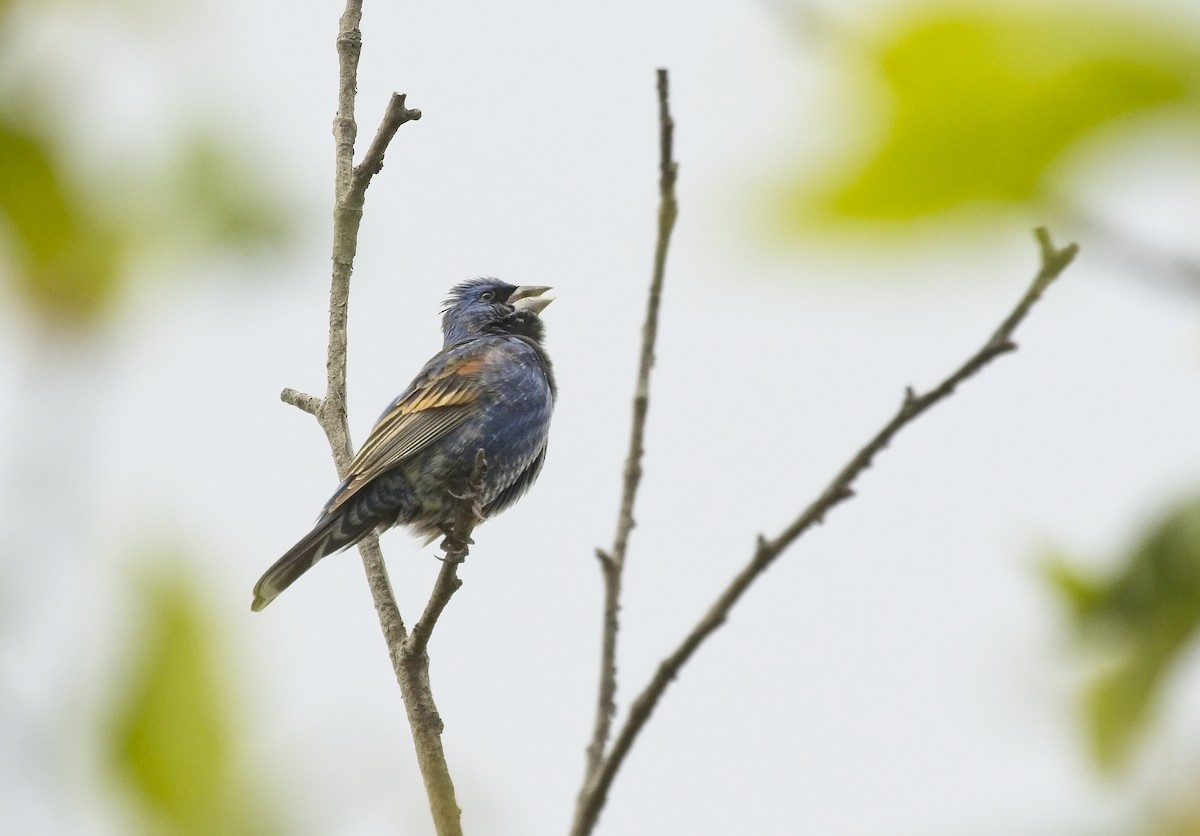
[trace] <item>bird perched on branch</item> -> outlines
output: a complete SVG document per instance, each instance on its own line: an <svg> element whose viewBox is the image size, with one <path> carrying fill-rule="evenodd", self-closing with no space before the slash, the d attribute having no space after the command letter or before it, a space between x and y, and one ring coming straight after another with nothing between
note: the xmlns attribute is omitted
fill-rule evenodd
<svg viewBox="0 0 1200 836"><path fill-rule="evenodd" d="M350 465L345 479L327 503L312 530L267 570L255 586L252 610L260 611L321 558L355 544L367 534L402 524L428 540L450 532L456 505L466 490L478 449L483 449L487 466L478 503L485 518L508 508L533 484L543 466L556 388L550 361L542 345L544 330L539 314L552 300L547 287L513 286L491 277L463 282L453 288L443 313L444 347L424 367L407 389L386 408Z"/></svg>

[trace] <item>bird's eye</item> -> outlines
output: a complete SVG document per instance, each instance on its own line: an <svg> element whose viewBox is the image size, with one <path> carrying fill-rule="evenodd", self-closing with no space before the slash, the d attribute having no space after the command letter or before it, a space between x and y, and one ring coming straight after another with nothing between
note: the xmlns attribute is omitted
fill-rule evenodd
<svg viewBox="0 0 1200 836"><path fill-rule="evenodd" d="M495 297L495 291L489 290L482 293L480 297L483 301L493 301Z"/></svg>

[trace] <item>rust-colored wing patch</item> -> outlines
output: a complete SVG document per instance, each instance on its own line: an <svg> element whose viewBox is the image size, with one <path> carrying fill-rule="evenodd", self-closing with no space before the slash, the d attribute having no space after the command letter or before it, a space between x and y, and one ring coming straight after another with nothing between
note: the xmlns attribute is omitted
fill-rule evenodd
<svg viewBox="0 0 1200 836"><path fill-rule="evenodd" d="M465 352L460 357L436 357L402 395L398 397L379 419L349 466L346 479L325 507L325 514L332 513L375 477L417 454L469 418L480 393L478 375L487 363L487 358L477 352Z"/></svg>

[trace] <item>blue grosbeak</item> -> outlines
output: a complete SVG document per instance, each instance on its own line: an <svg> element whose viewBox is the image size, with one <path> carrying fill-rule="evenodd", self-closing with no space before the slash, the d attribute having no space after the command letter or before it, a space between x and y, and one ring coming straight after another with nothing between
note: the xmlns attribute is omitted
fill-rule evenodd
<svg viewBox="0 0 1200 836"><path fill-rule="evenodd" d="M479 504L485 518L512 505L534 482L543 466L556 390L551 363L541 343L544 331L539 314L552 300L545 287L516 287L492 278L465 281L453 288L443 315L444 346L383 413L351 463L346 478L331 497L312 530L275 563L255 585L252 610L259 611L323 557L353 545L368 534L402 524L427 541L449 531L457 499L464 492L478 449L484 450L487 468Z"/></svg>

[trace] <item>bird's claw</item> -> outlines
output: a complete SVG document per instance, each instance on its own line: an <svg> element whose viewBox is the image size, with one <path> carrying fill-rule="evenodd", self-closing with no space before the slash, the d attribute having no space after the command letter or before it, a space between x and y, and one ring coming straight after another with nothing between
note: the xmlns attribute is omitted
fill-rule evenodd
<svg viewBox="0 0 1200 836"><path fill-rule="evenodd" d="M449 559L459 562L464 561L470 546L476 542L468 536L465 540L449 535L440 543L439 547L444 554L438 555L438 559L443 562Z"/></svg>

